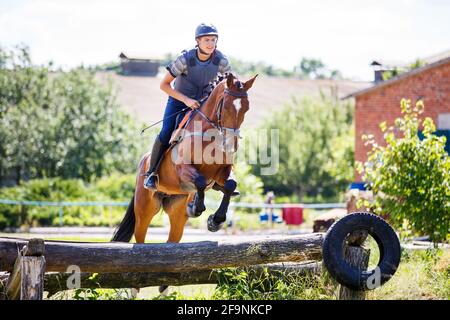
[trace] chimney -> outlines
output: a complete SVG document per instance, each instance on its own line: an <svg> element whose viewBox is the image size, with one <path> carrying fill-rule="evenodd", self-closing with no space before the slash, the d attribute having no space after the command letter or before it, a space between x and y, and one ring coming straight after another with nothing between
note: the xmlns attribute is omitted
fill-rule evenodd
<svg viewBox="0 0 450 320"><path fill-rule="evenodd" d="M378 62L374 60L370 65L373 68L374 72L374 82L375 84L379 83L383 81L383 73L387 70L384 70L382 63Z"/></svg>

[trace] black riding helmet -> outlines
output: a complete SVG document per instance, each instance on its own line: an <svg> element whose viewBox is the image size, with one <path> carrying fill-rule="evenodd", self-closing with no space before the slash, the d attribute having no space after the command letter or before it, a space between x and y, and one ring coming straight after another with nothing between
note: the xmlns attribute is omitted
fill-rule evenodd
<svg viewBox="0 0 450 320"><path fill-rule="evenodd" d="M211 36L217 36L218 38L218 33L217 29L214 25L210 24L201 23L196 29L195 34L195 39L199 38L198 37L210 35Z"/></svg>

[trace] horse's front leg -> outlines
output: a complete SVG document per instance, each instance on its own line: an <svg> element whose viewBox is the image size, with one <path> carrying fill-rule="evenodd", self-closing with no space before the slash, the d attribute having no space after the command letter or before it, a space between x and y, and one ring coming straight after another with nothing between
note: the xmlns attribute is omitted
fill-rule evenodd
<svg viewBox="0 0 450 320"><path fill-rule="evenodd" d="M205 190L207 185L206 183L206 179L202 176L201 175L194 179L194 184L196 187L197 191L195 195L193 200L187 205L186 210L188 217L197 217L201 215L206 209L204 202Z"/></svg>
<svg viewBox="0 0 450 320"><path fill-rule="evenodd" d="M231 197L237 186L236 180L230 179L225 181L223 188L224 194L222 200L218 209L214 214L210 215L208 219L207 226L209 231L214 232L218 231L223 225L226 220L226 213L227 213Z"/></svg>
<svg viewBox="0 0 450 320"><path fill-rule="evenodd" d="M186 209L186 213L188 217L197 217L201 215L206 209L204 203L205 191L207 184L205 177L196 169L190 165L180 165L177 169L181 182L180 184L182 189L189 192L196 192L193 200L187 205Z"/></svg>

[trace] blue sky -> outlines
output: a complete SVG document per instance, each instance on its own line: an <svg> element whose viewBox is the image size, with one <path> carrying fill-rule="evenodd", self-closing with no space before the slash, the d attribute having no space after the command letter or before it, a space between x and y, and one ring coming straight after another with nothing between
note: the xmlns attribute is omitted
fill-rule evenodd
<svg viewBox="0 0 450 320"><path fill-rule="evenodd" d="M248 0L202 1L190 0L151 1L131 0L126 1L106 0L0 0L0 45L7 46L23 42L30 46L33 60L38 64L52 60L58 65L69 67L81 64L94 64L118 60L118 55L121 51L160 56L168 52L176 53L194 44L193 34L197 24L203 21L214 23L220 31L219 47L225 54L250 61L262 61L290 70L303 57L320 58L330 68L339 69L348 77L363 80L372 80L372 71L368 65L374 59L409 61L428 56L450 49L450 1L442 0L342 0L338 1L326 0L307 1L281 0L274 1Z"/></svg>

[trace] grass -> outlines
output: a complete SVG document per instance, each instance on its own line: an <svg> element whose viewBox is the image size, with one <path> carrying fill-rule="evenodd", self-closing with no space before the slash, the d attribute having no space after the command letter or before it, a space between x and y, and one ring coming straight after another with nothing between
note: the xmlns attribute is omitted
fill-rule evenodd
<svg viewBox="0 0 450 320"><path fill-rule="evenodd" d="M391 280L381 287L369 293L369 298L377 300L408 300L439 299L450 300L450 250L437 250L433 249L425 251L403 251L402 257L402 261L396 274Z"/></svg>

